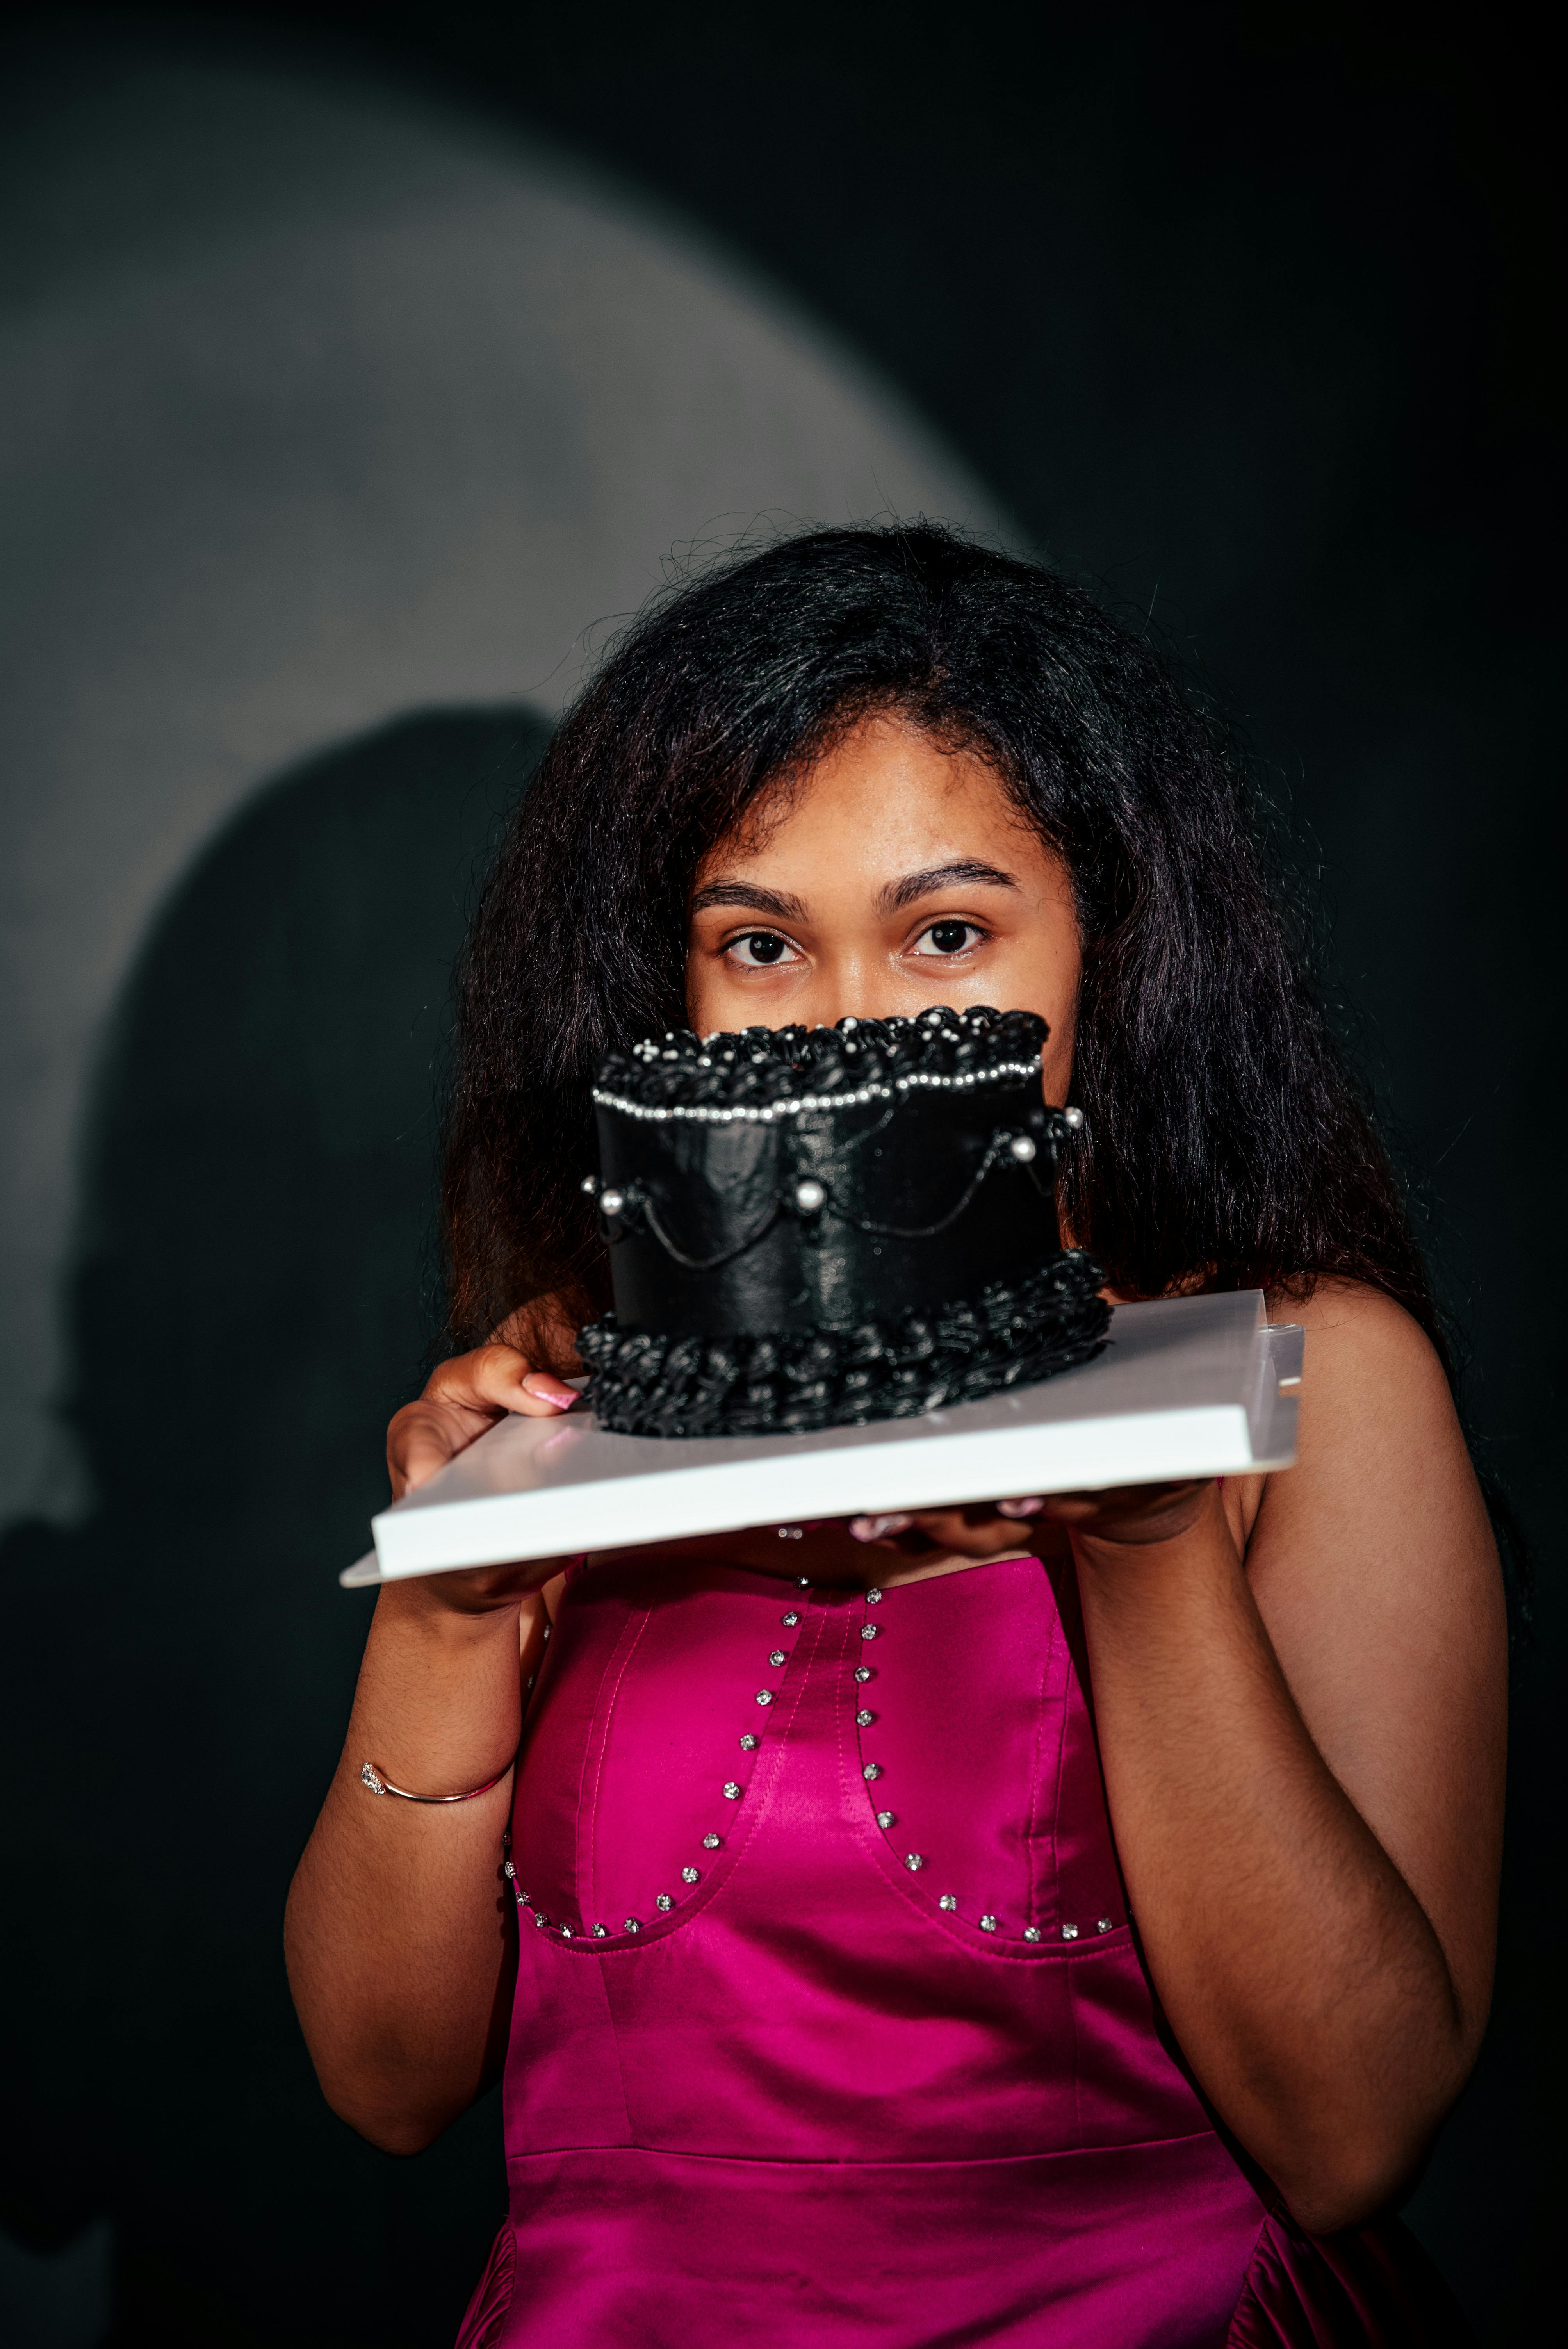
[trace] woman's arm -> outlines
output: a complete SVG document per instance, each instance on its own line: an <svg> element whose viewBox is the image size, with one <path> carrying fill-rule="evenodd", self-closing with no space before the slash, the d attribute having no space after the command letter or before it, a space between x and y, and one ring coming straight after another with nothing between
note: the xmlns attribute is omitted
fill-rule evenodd
<svg viewBox="0 0 1568 2349"><path fill-rule="evenodd" d="M1268 1481L1243 1562L1237 1521L1212 1486L1169 1537L1073 1534L1108 1795L1130 1900L1150 1969L1179 2042L1212 2102L1312 2230L1358 2223L1407 2181L1476 2059L1490 2001L1501 1834L1507 1636L1494 1544L1440 1366L1416 1325L1381 1296L1336 1286L1310 1304L1297 1468Z"/></svg>
<svg viewBox="0 0 1568 2349"><path fill-rule="evenodd" d="M1340 1284L1324 1287L1299 1314L1308 1330L1296 1467L1267 1480L1249 1530L1241 1487L1208 1485L1167 1495L1078 1495L1047 1506L1068 1528L1077 1560L1102 1765L1131 1911L1159 1996L1203 2092L1310 2230L1327 2232L1363 2220L1408 2181L1476 2058L1490 2002L1501 1835L1507 1634L1496 1550L1440 1365L1416 1324L1381 1295ZM976 1549L983 1542L949 1517L919 1521L940 1545ZM1016 1540L1016 1526L998 1524L990 1547Z"/></svg>
<svg viewBox="0 0 1568 2349"><path fill-rule="evenodd" d="M366 1759L397 1785L422 1793L451 1793L482 1784L510 1761L521 1736L523 1682L533 1671L545 1625L542 1588L561 1561L391 1583L379 1593L343 1755L289 1894L284 1936L290 1986L327 2102L361 2134L390 2152L418 2151L474 2099L502 2056L515 1954L513 1902L500 1873L512 1774L475 1801L433 1807L370 1794L358 1775ZM422 1398L392 1421L387 1451L396 1493L419 1482L510 1409L546 1416L574 1398L573 1392L499 1345L441 1366Z"/></svg>

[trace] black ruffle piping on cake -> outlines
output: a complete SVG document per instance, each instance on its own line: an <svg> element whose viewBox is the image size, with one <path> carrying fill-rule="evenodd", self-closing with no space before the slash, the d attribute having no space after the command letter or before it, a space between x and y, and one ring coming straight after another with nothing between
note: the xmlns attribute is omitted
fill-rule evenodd
<svg viewBox="0 0 1568 2349"><path fill-rule="evenodd" d="M622 1330L611 1313L579 1332L579 1351L592 1372L587 1399L603 1426L616 1432L665 1438L799 1433L920 1414L1040 1381L1094 1357L1104 1344L1110 1310L1099 1293L1104 1273L1083 1251L1068 1249L1018 1281L995 1283L975 1299L908 1314L893 1322L811 1332L680 1339Z"/></svg>

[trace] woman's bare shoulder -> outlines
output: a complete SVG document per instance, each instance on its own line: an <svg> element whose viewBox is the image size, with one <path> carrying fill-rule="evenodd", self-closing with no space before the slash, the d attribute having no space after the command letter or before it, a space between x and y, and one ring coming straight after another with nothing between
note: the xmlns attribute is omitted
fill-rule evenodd
<svg viewBox="0 0 1568 2349"><path fill-rule="evenodd" d="M1449 1377L1433 1340L1408 1309L1382 1290L1357 1280L1326 1278L1271 1293L1268 1302L1271 1322L1298 1322L1306 1331L1303 1380L1304 1401L1310 1391L1317 1418L1322 1405L1371 1409L1379 1422L1408 1413L1450 1430L1461 1444Z"/></svg>
<svg viewBox="0 0 1568 2349"><path fill-rule="evenodd" d="M1501 1583L1490 1523L1444 1365L1430 1338L1397 1301L1360 1283L1324 1281L1306 1298L1271 1299L1271 1319L1299 1319L1305 1330L1295 1465L1266 1477L1245 1549L1249 1581L1275 1640L1298 1652L1321 1643L1342 1672L1345 1640L1366 1638L1371 1655L1387 1658L1394 1639L1408 1642L1418 1622L1440 1648L1482 1617L1495 1630L1501 1624Z"/></svg>

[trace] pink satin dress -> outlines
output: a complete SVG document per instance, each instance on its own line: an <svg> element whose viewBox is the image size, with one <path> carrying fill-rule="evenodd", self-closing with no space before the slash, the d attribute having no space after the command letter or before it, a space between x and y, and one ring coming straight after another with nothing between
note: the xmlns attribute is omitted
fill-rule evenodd
<svg viewBox="0 0 1568 2349"><path fill-rule="evenodd" d="M1260 2349L1262 2344L1435 2343L1468 2339L1437 2276L1397 2224L1321 2243L1303 2236L1208 2111L1161 2016L1131 1930L1105 1804L1072 1586L1032 1560L1002 1562L883 1592L822 1589L748 1571L573 1573L531 1711L511 1830L521 1957L504 2092L511 2209L459 2335L459 2349L749 2349L817 2342L841 2349L950 2349L985 2343L1078 2349Z"/></svg>

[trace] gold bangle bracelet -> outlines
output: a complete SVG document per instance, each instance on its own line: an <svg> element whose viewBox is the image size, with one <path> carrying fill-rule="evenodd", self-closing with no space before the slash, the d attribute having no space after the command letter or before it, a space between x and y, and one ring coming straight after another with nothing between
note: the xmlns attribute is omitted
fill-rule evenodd
<svg viewBox="0 0 1568 2349"><path fill-rule="evenodd" d="M374 1795L389 1795L416 1803L429 1805L445 1805L465 1802L485 1794L502 1782L514 1766L517 1757L515 1753L503 1768L490 1779L475 1787L450 1795L429 1795L415 1793L402 1788L387 1780L373 1763L367 1760L361 1764L360 1780Z"/></svg>

